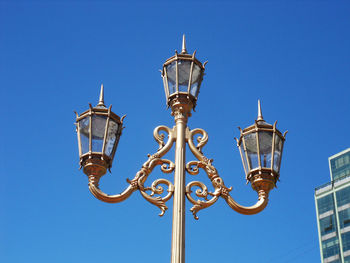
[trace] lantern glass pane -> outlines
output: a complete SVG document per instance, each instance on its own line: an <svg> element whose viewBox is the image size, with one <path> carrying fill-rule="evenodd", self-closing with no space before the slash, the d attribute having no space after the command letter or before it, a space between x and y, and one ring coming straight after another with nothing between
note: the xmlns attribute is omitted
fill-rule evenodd
<svg viewBox="0 0 350 263"><path fill-rule="evenodd" d="M107 116L95 115L93 115L92 118L92 152L102 152L104 137L105 133Z"/></svg>
<svg viewBox="0 0 350 263"><path fill-rule="evenodd" d="M106 140L105 152L104 152L107 156L112 157L114 148L117 143L118 133L119 124L114 121L111 119L110 118L108 126L108 130Z"/></svg>
<svg viewBox="0 0 350 263"><path fill-rule="evenodd" d="M245 172L247 175L249 168L247 162L247 160L245 152L243 146L242 142L239 146L239 148L241 155L242 160Z"/></svg>
<svg viewBox="0 0 350 263"><path fill-rule="evenodd" d="M79 129L81 148L81 154L85 154L85 153L89 152L89 143L90 125L90 118L89 116L85 118L80 120L79 123Z"/></svg>
<svg viewBox="0 0 350 263"><path fill-rule="evenodd" d="M273 169L277 172L279 173L280 169L281 160L282 154L283 141L280 136L276 134L275 137L275 145L274 158L274 162Z"/></svg>
<svg viewBox="0 0 350 263"><path fill-rule="evenodd" d="M163 76L163 84L166 98L168 99L169 95L168 92L169 92L167 88L167 78L166 80L165 76Z"/></svg>
<svg viewBox="0 0 350 263"><path fill-rule="evenodd" d="M190 94L197 98L199 91L199 87L201 79L200 80L201 74L201 69L198 65L194 63L191 82Z"/></svg>
<svg viewBox="0 0 350 263"><path fill-rule="evenodd" d="M169 89L169 94L172 94L176 92L176 61L175 61L170 64L166 66L167 76L168 85Z"/></svg>
<svg viewBox="0 0 350 263"><path fill-rule="evenodd" d="M271 168L272 150L272 144L273 132L267 131L260 131L259 134L259 148L260 154L261 166L264 167Z"/></svg>
<svg viewBox="0 0 350 263"><path fill-rule="evenodd" d="M191 66L192 62L190 61L179 60L178 63L178 73L179 87L179 91L182 92L187 92L188 90L189 81L191 69Z"/></svg>
<svg viewBox="0 0 350 263"><path fill-rule="evenodd" d="M257 146L256 134L255 132L247 134L243 137L245 142L246 150L248 156L248 160L250 167L250 169L254 169L259 167L258 159Z"/></svg>

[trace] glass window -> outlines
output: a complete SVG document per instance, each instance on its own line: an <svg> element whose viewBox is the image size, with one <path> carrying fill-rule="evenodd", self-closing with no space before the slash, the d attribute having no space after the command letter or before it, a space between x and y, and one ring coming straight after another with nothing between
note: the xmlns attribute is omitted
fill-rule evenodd
<svg viewBox="0 0 350 263"><path fill-rule="evenodd" d="M262 131L258 133L259 139L259 146L260 154L261 166L264 167L270 168L271 167L271 163L272 145L273 132Z"/></svg>
<svg viewBox="0 0 350 263"><path fill-rule="evenodd" d="M346 188L340 190L336 192L337 204L339 206L345 205L350 203L350 187L346 187Z"/></svg>
<svg viewBox="0 0 350 263"><path fill-rule="evenodd" d="M248 161L251 169L253 169L258 168L259 164L258 160L257 147L256 133L254 132L255 133L250 133L246 135L243 137L245 144L246 150L248 157Z"/></svg>
<svg viewBox="0 0 350 263"><path fill-rule="evenodd" d="M350 232L347 232L341 235L342 239L343 250L344 252L348 250L350 250Z"/></svg>
<svg viewBox="0 0 350 263"><path fill-rule="evenodd" d="M332 180L335 180L343 176L349 175L350 163L350 151L341 155L330 160L331 169L332 173Z"/></svg>
<svg viewBox="0 0 350 263"><path fill-rule="evenodd" d="M325 217L325 218L320 219L320 227L321 235L325 235L334 232L336 228L336 223L334 213L333 215Z"/></svg>
<svg viewBox="0 0 350 263"><path fill-rule="evenodd" d="M333 194L330 194L326 196L318 199L317 202L318 209L319 215L324 213L328 211L332 211L334 208Z"/></svg>
<svg viewBox="0 0 350 263"><path fill-rule="evenodd" d="M281 159L282 151L283 142L281 138L276 133L275 135L275 145L274 160L273 169L277 172L279 172L280 168Z"/></svg>
<svg viewBox="0 0 350 263"><path fill-rule="evenodd" d="M116 143L117 138L118 134L118 130L119 126L118 123L117 123L110 119L109 124L107 136L106 141L105 150L105 154L111 157L113 152L114 146Z"/></svg>
<svg viewBox="0 0 350 263"><path fill-rule="evenodd" d="M350 263L350 256L346 257L344 259L344 263Z"/></svg>
<svg viewBox="0 0 350 263"><path fill-rule="evenodd" d="M326 258L339 254L339 242L338 237L334 237L321 242L323 243L322 244L323 258Z"/></svg>
<svg viewBox="0 0 350 263"><path fill-rule="evenodd" d="M201 76L201 68L197 65L194 63L192 74L191 84L191 88L190 93L195 97L199 96L198 95L199 90L198 88Z"/></svg>
<svg viewBox="0 0 350 263"><path fill-rule="evenodd" d="M342 228L349 226L350 226L350 208L338 212L339 216L340 226Z"/></svg>
<svg viewBox="0 0 350 263"><path fill-rule="evenodd" d="M176 61L174 61L166 67L167 78L169 89L169 91L170 95L176 92Z"/></svg>
<svg viewBox="0 0 350 263"><path fill-rule="evenodd" d="M102 149L104 138L106 126L106 122L107 118L106 116L94 115L92 117L92 152L102 152Z"/></svg>
<svg viewBox="0 0 350 263"><path fill-rule="evenodd" d="M191 70L191 66L192 62L190 61L185 61L179 60L178 63L178 73L179 87L179 91L182 92L186 92L188 91L189 79Z"/></svg>
<svg viewBox="0 0 350 263"><path fill-rule="evenodd" d="M89 116L79 121L79 128L81 147L81 154L85 154L85 153L89 152L89 143L90 125L90 118Z"/></svg>

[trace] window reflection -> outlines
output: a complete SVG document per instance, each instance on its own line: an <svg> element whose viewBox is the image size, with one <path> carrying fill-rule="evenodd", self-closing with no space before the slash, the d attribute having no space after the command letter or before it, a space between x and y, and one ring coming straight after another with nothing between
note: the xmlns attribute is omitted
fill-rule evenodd
<svg viewBox="0 0 350 263"><path fill-rule="evenodd" d="M341 206L350 203L350 187L346 187L346 188L340 190L336 192L337 204L339 206Z"/></svg>
<svg viewBox="0 0 350 263"><path fill-rule="evenodd" d="M333 215L320 219L320 225L321 235L325 235L331 233L335 231L336 225L334 213Z"/></svg>
<svg viewBox="0 0 350 263"><path fill-rule="evenodd" d="M319 215L324 213L328 211L330 211L334 209L334 205L333 194L330 194L326 196L318 199L317 202L318 209Z"/></svg>
<svg viewBox="0 0 350 263"><path fill-rule="evenodd" d="M350 232L347 232L341 235L342 239L342 243L343 249L344 252L348 250L350 250Z"/></svg>
<svg viewBox="0 0 350 263"><path fill-rule="evenodd" d="M322 244L323 258L326 258L339 254L339 241L337 237L333 237L333 238L328 239L324 241L322 241Z"/></svg>

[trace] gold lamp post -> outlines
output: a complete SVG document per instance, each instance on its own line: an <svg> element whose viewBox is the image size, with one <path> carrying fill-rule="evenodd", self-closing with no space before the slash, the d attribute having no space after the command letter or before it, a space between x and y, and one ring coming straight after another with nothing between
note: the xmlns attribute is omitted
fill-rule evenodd
<svg viewBox="0 0 350 263"><path fill-rule="evenodd" d="M167 209L166 202L174 196L173 209L171 263L185 263L185 201L186 197L193 205L190 210L196 220L198 211L214 204L221 196L232 209L242 214L250 215L258 213L264 209L268 202L268 194L276 185L279 175L283 148L286 132L282 135L276 127L276 121L273 126L265 122L262 116L260 102L258 102L258 117L254 124L240 131L241 135L237 142L241 156L247 180L258 195L258 200L255 205L248 207L239 205L230 195L231 188L226 187L223 180L212 163L212 159L205 157L202 150L208 140L208 134L201 128L190 130L187 125L187 121L196 105L205 69L205 65L195 58L195 54L188 54L186 48L185 37L183 37L182 51L164 62L162 73L167 104L170 107L176 123L173 128L162 126L156 127L153 135L159 146L158 150L145 162L132 180L126 179L129 185L121 194L109 195L101 191L99 187L99 180L111 167L116 150L123 127L123 117L121 118L104 105L103 86L101 86L101 93L99 102L96 107L90 106L88 110L77 116L76 122L79 148L80 164L89 179L89 189L94 196L100 200L110 203L118 203L128 198L137 189L145 199L160 208L162 216ZM144 185L149 175L158 164L163 173L174 173L174 183L162 178L155 180L149 188ZM199 181L192 181L186 184L185 174L198 175L200 167L205 171L212 184L214 191L210 192L205 184ZM175 142L175 162L162 158L172 147ZM197 160L193 160L186 163L186 143ZM195 199L192 195L192 187L198 187L194 194L200 199ZM167 195L163 194L165 189L161 185L167 186ZM169 136L165 142L164 132Z"/></svg>

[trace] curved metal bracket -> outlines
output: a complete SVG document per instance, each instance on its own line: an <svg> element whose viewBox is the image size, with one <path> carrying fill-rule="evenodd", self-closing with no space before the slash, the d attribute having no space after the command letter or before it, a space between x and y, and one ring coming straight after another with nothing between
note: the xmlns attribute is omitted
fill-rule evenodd
<svg viewBox="0 0 350 263"><path fill-rule="evenodd" d="M100 200L109 203L117 203L126 200L132 193L138 189L143 197L148 201L161 209L161 217L167 209L165 203L172 197L174 190L173 184L168 179L158 179L154 181L150 187L145 187L144 184L150 174L157 165L160 165L161 171L164 173L170 173L174 170L175 166L172 161L165 159L161 159L171 148L176 138L175 135L174 129L164 126L159 126L155 128L153 135L155 139L158 143L159 147L156 153L152 155L148 155L149 159L145 162L132 180L127 179L127 181L130 185L121 193L116 195L110 195L106 194L100 190L98 185L101 176L89 175L89 188L91 193ZM165 191L160 184L164 184L168 186L167 193L166 197L154 196L156 194L161 194ZM162 131L168 133L168 139L166 143L164 143L164 134L159 133ZM151 191L150 195L145 191Z"/></svg>

